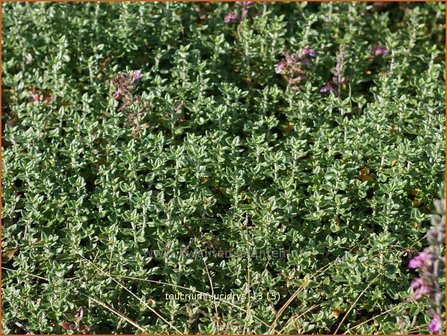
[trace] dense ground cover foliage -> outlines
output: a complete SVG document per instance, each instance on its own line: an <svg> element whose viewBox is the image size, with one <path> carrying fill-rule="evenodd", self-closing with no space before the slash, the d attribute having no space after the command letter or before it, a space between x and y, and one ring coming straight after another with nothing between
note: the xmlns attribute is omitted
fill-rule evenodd
<svg viewBox="0 0 447 336"><path fill-rule="evenodd" d="M278 3L274 4L182 3L3 3L3 285L3 326L6 333L138 333L428 333L427 299L412 301L410 285L419 272L407 264L423 248L433 206L444 176L444 5L440 3L382 4L360 3Z"/></svg>

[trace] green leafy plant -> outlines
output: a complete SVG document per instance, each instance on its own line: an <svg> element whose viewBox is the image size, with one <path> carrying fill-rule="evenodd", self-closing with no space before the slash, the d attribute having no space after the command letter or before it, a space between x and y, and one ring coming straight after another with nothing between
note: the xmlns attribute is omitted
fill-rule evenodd
<svg viewBox="0 0 447 336"><path fill-rule="evenodd" d="M3 3L2 107L3 137L2 160L2 274L3 332L8 333L81 333L326 334L333 333L360 334L427 333L431 317L426 311L427 302L413 300L410 285L418 273L406 266L422 249L430 223L432 203L444 178L445 150L444 5L440 3L241 3ZM439 274L439 289L445 287L445 277ZM446 309L441 303L437 308L441 316ZM238 19L224 18L233 11Z"/></svg>

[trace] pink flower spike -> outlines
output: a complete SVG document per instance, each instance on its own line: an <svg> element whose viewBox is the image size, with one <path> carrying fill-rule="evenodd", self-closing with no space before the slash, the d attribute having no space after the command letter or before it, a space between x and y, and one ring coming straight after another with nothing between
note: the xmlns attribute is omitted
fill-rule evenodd
<svg viewBox="0 0 447 336"><path fill-rule="evenodd" d="M303 55L307 55L311 57L315 57L316 55L316 51L307 47L305 47L302 52Z"/></svg>
<svg viewBox="0 0 447 336"><path fill-rule="evenodd" d="M412 269L416 269L421 267L422 265L422 264L421 260L417 257L416 257L412 259L411 259L408 265L409 268Z"/></svg>
<svg viewBox="0 0 447 336"><path fill-rule="evenodd" d="M235 12L232 11L230 12L226 15L224 19L224 23L230 23L232 21L238 21L240 20L238 16Z"/></svg>
<svg viewBox="0 0 447 336"><path fill-rule="evenodd" d="M378 45L373 48L373 52L372 50L374 56L384 56L389 54L387 53L389 53L387 49L380 45Z"/></svg>
<svg viewBox="0 0 447 336"><path fill-rule="evenodd" d="M277 65L275 68L275 72L276 74L280 74L281 73L285 66L285 61L283 60L281 60Z"/></svg>
<svg viewBox="0 0 447 336"><path fill-rule="evenodd" d="M142 74L140 70L138 70L134 72L132 77L133 81L137 81L141 79L143 75Z"/></svg>
<svg viewBox="0 0 447 336"><path fill-rule="evenodd" d="M420 252L418 256L421 260L422 261L424 262L430 259L430 257L428 253L424 251L422 252Z"/></svg>
<svg viewBox="0 0 447 336"><path fill-rule="evenodd" d="M435 333L441 330L441 317L439 314L435 313L433 313L433 318L429 323L428 328L430 332Z"/></svg>
<svg viewBox="0 0 447 336"><path fill-rule="evenodd" d="M122 88L119 88L114 92L113 97L115 99L119 99L122 93L124 92Z"/></svg>
<svg viewBox="0 0 447 336"><path fill-rule="evenodd" d="M334 90L330 83L326 83L328 84L324 84L326 85L320 88L320 93L325 93L332 92Z"/></svg>
<svg viewBox="0 0 447 336"><path fill-rule="evenodd" d="M297 61L298 55L296 53L290 54L287 52L284 53L285 59L286 64L291 65L296 63Z"/></svg>
<svg viewBox="0 0 447 336"><path fill-rule="evenodd" d="M423 251L418 254L419 255L410 260L408 267L412 269L420 268L430 259L430 255L427 253Z"/></svg>
<svg viewBox="0 0 447 336"><path fill-rule="evenodd" d="M429 293L430 293L430 289L427 285L423 284L418 288L414 290L413 298L414 300L418 300L423 296Z"/></svg>
<svg viewBox="0 0 447 336"><path fill-rule="evenodd" d="M417 278L413 280L411 284L411 288L415 290L416 289L420 288L423 284L423 280L421 278Z"/></svg>

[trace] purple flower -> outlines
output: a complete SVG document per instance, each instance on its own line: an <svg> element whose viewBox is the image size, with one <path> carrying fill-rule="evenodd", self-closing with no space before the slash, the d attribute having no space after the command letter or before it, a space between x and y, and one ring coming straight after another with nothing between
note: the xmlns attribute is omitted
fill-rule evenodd
<svg viewBox="0 0 447 336"><path fill-rule="evenodd" d="M285 68L286 64L285 60L281 60L277 65L275 68L275 72L276 74L280 74L284 68Z"/></svg>
<svg viewBox="0 0 447 336"><path fill-rule="evenodd" d="M375 56L381 56L388 55L388 53L389 53L387 49L380 45L377 45L373 48L372 53Z"/></svg>
<svg viewBox="0 0 447 336"><path fill-rule="evenodd" d="M423 280L421 278L417 278L413 280L411 284L411 288L413 289L417 289L421 287L423 283Z"/></svg>
<svg viewBox="0 0 447 336"><path fill-rule="evenodd" d="M119 88L114 92L113 97L114 99L118 99L122 96L120 95L125 91L121 88Z"/></svg>
<svg viewBox="0 0 447 336"><path fill-rule="evenodd" d="M420 268L420 278L412 280L411 287L414 291L413 298L417 300L424 296L428 298L431 304L432 309L431 314L432 318L427 327L431 333L438 333L442 328L442 319L439 313L441 311L443 294L439 281L442 258L440 254L445 233L444 229L445 221L445 211L444 207L438 209L436 202L446 202L445 201L435 201L435 205L438 215L432 216L432 229L428 232L427 237L430 246L426 248L410 261L408 266L411 268Z"/></svg>
<svg viewBox="0 0 447 336"><path fill-rule="evenodd" d="M332 86L329 81L329 83L327 83L322 87L320 89L320 93L325 93L332 92L334 90Z"/></svg>
<svg viewBox="0 0 447 336"><path fill-rule="evenodd" d="M419 288L416 289L413 295L413 299L418 300L424 295L425 295L431 292L430 291L428 287L423 285Z"/></svg>
<svg viewBox="0 0 447 336"><path fill-rule="evenodd" d="M411 287L414 291L413 298L416 300L420 299L423 295L430 293L430 286L426 283L425 283L423 279L419 278L417 278L413 280L411 284Z"/></svg>
<svg viewBox="0 0 447 336"><path fill-rule="evenodd" d="M411 259L408 265L409 268L414 269L420 268L422 265L422 264L419 258L415 257L416 258Z"/></svg>
<svg viewBox="0 0 447 336"><path fill-rule="evenodd" d="M141 79L143 75L142 74L140 70L138 70L134 72L132 77L133 81L137 81Z"/></svg>
<svg viewBox="0 0 447 336"><path fill-rule="evenodd" d="M430 332L435 333L441 330L441 317L439 314L435 313L433 313L433 317L431 321L429 323L428 328Z"/></svg>
<svg viewBox="0 0 447 336"><path fill-rule="evenodd" d="M284 53L285 59L285 63L286 61L287 65L292 65L297 62L297 57L298 57L296 53L288 54L290 53L286 52Z"/></svg>
<svg viewBox="0 0 447 336"><path fill-rule="evenodd" d="M307 55L311 57L315 57L316 55L316 51L307 47L305 47L302 52L302 53L305 57Z"/></svg>
<svg viewBox="0 0 447 336"><path fill-rule="evenodd" d="M415 258L411 259L408 265L408 267L412 269L421 268L425 263L430 258L428 253L424 252L420 252Z"/></svg>
<svg viewBox="0 0 447 336"><path fill-rule="evenodd" d="M312 64L310 59L306 57L309 54L314 54L314 51L308 48L307 48L300 52L290 54L286 51L284 52L282 60L276 65L275 69L275 73L280 74L282 73L292 87L292 89L296 89L295 85L307 81L307 77L305 72L305 68L311 66Z"/></svg>
<svg viewBox="0 0 447 336"><path fill-rule="evenodd" d="M233 11L230 12L226 15L224 19L224 23L230 23L232 21L240 21L240 19L238 15Z"/></svg>

